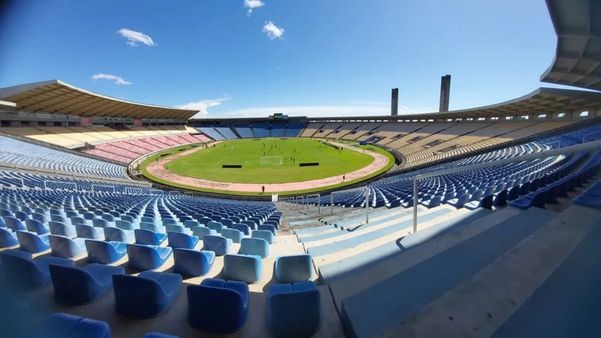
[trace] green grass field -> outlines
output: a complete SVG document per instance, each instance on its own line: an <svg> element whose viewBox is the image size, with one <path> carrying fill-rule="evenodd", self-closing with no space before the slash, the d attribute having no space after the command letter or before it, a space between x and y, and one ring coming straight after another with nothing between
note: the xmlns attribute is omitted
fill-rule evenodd
<svg viewBox="0 0 601 338"><path fill-rule="evenodd" d="M317 140L311 139L289 138L289 139L269 138L267 139L248 139L225 141L187 156L168 162L167 169L180 175L214 181L244 183L279 183L296 182L329 177L350 172L369 165L374 159L370 156L346 149L338 150ZM305 167L299 167L300 162L319 162L319 166ZM225 164L242 165L241 169L225 169L221 167ZM271 159L272 164L261 163L261 157L275 157ZM282 164L276 165L281 158ZM265 163L270 161L264 158Z"/></svg>

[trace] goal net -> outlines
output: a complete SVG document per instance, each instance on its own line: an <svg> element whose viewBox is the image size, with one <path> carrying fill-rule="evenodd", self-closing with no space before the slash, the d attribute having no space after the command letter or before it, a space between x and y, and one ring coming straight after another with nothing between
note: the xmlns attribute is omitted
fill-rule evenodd
<svg viewBox="0 0 601 338"><path fill-rule="evenodd" d="M283 164L283 157L281 156L264 156L260 157L260 165L263 166L278 166Z"/></svg>

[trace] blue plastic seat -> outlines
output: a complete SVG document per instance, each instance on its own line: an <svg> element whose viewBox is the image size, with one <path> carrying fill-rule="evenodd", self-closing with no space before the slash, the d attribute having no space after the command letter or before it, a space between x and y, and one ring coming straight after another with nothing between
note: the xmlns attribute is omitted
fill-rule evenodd
<svg viewBox="0 0 601 338"><path fill-rule="evenodd" d="M191 326L210 332L222 334L227 333L232 333L238 331L245 325L248 314L249 292L247 284L239 282L207 278L199 285L190 285L187 287L188 309L188 321Z"/></svg>
<svg viewBox="0 0 601 338"><path fill-rule="evenodd" d="M221 232L224 228L223 224L219 222L214 221L210 221L205 225L209 228L214 230L219 233L221 233Z"/></svg>
<svg viewBox="0 0 601 338"><path fill-rule="evenodd" d="M262 258L269 256L270 249L269 244L266 240L259 238L242 238L241 245L238 253L245 255L254 255L259 256Z"/></svg>
<svg viewBox="0 0 601 338"><path fill-rule="evenodd" d="M198 237L199 237L200 240L203 240L204 236L207 235L216 235L217 233L214 229L210 229L206 227L202 226L196 226L191 228L194 235Z"/></svg>
<svg viewBox="0 0 601 338"><path fill-rule="evenodd" d="M4 248L16 246L18 244L19 244L18 240L16 236L12 231L7 228L0 227L0 248Z"/></svg>
<svg viewBox="0 0 601 338"><path fill-rule="evenodd" d="M127 243L135 243L135 236L133 230L124 230L120 228L114 227L103 227L104 233L104 237L106 241L111 241Z"/></svg>
<svg viewBox="0 0 601 338"><path fill-rule="evenodd" d="M198 221L194 220L187 220L185 221L184 222L184 226L191 229L198 226L202 226L201 225Z"/></svg>
<svg viewBox="0 0 601 338"><path fill-rule="evenodd" d="M39 235L44 235L49 233L50 232L48 228L41 222L37 220L33 219L29 219L25 221L26 226L28 231L34 232Z"/></svg>
<svg viewBox="0 0 601 338"><path fill-rule="evenodd" d="M250 226L246 224L240 223L236 223L238 224L234 224L230 227L233 229L236 229L240 231L245 235L250 235Z"/></svg>
<svg viewBox="0 0 601 338"><path fill-rule="evenodd" d="M50 233L55 235L59 235L64 236L69 238L73 238L77 237L76 228L72 225L67 225L63 223L59 222L50 221L49 224Z"/></svg>
<svg viewBox="0 0 601 338"><path fill-rule="evenodd" d="M210 271L215 259L215 253L212 251L201 251L189 249L173 249L174 259L174 263L173 272L180 274L185 277L194 277L203 275Z"/></svg>
<svg viewBox="0 0 601 338"><path fill-rule="evenodd" d="M118 274L124 274L125 270L121 267L116 267L102 264L92 263L82 268L76 267L69 267L50 264L49 269L54 289L54 297L60 303L68 305L80 305L88 303L101 297L112 288L112 276Z"/></svg>
<svg viewBox="0 0 601 338"><path fill-rule="evenodd" d="M104 228L102 227L110 226L110 224L107 220L103 219L96 218L92 220L92 225L95 227Z"/></svg>
<svg viewBox="0 0 601 338"><path fill-rule="evenodd" d="M308 337L312 336L319 330L322 320L321 296L319 291L312 282L307 281L291 284L275 284L270 287L267 293L267 322L270 332L276 337Z"/></svg>
<svg viewBox="0 0 601 338"><path fill-rule="evenodd" d="M112 241L109 242L105 241L86 239L85 244L88 255L88 262L93 263L107 264L111 264L116 262L122 258L127 254L127 246L125 243Z"/></svg>
<svg viewBox="0 0 601 338"><path fill-rule="evenodd" d="M229 239L234 243L240 243L242 239L243 237L244 239L244 234L240 231L236 229L234 229L224 228L221 232L221 236L225 238Z"/></svg>
<svg viewBox="0 0 601 338"><path fill-rule="evenodd" d="M95 227L88 225L80 224L76 224L75 227L77 235L77 237L82 238L93 239L104 240L104 233L103 228Z"/></svg>
<svg viewBox="0 0 601 338"><path fill-rule="evenodd" d="M116 220L115 223L116 227L123 230L134 230L135 228L135 227L132 222L125 220Z"/></svg>
<svg viewBox="0 0 601 338"><path fill-rule="evenodd" d="M36 233L27 231L17 231L17 237L19 241L21 250L26 251L32 253L37 253L45 251L49 249L49 242L48 235L37 235Z"/></svg>
<svg viewBox="0 0 601 338"><path fill-rule="evenodd" d="M307 281L311 279L313 272L313 267L311 255L305 254L293 255L277 257L274 266L276 282L281 283L293 283L303 281Z"/></svg>
<svg viewBox="0 0 601 338"><path fill-rule="evenodd" d="M148 230L140 229L134 229L135 242L136 244L153 245L159 245L167 239L167 233L160 233Z"/></svg>
<svg viewBox="0 0 601 338"><path fill-rule="evenodd" d="M273 244L275 240L275 237L271 231L267 230L253 230L251 234L251 238L258 238L266 240L269 244Z"/></svg>
<svg viewBox="0 0 601 338"><path fill-rule="evenodd" d="M24 225L22 221L17 218L10 216L3 216L4 220L6 224L6 227L14 231L25 230L27 230L26 226Z"/></svg>
<svg viewBox="0 0 601 338"><path fill-rule="evenodd" d="M51 281L48 269L49 264L72 266L76 265L73 260L49 256L40 257L33 259L30 253L18 250L11 249L0 252L0 261L6 280L13 289L28 291L46 285Z"/></svg>
<svg viewBox="0 0 601 338"><path fill-rule="evenodd" d="M205 235L203 239L203 250L207 250L215 252L216 256L222 256L230 252L231 250L230 248L233 240L220 236L212 235Z"/></svg>
<svg viewBox="0 0 601 338"><path fill-rule="evenodd" d="M274 235L275 237L276 233L276 227L272 225L260 225L256 228L258 228L258 230L266 230L272 232Z"/></svg>
<svg viewBox="0 0 601 338"><path fill-rule="evenodd" d="M109 338L111 335L111 331L109 325L105 322L64 313L55 313L46 318L40 325L36 327L31 337L58 338Z"/></svg>
<svg viewBox="0 0 601 338"><path fill-rule="evenodd" d="M167 232L168 240L168 245L174 249L179 248L189 249L193 249L197 244L199 242L199 238L197 236L193 236L188 234L176 232Z"/></svg>
<svg viewBox="0 0 601 338"><path fill-rule="evenodd" d="M71 239L63 236L57 235L49 235L49 238L52 255L54 256L66 258L72 258L86 253L84 239L80 238Z"/></svg>
<svg viewBox="0 0 601 338"><path fill-rule="evenodd" d="M224 256L223 277L228 280L234 280L249 283L254 283L260 280L262 272L262 261L260 256L236 254L232 255L229 254Z"/></svg>
<svg viewBox="0 0 601 338"><path fill-rule="evenodd" d="M113 284L115 296L116 312L122 315L135 318L149 318L157 316L166 310L172 303L177 296L182 284L182 278L179 274L152 272L154 271L143 271L138 276L120 275L113 275Z"/></svg>
<svg viewBox="0 0 601 338"><path fill-rule="evenodd" d="M155 269L163 265L171 255L172 251L171 247L164 247L149 245L127 244L127 253L129 258L128 262L128 266L137 270L150 270Z"/></svg>
<svg viewBox="0 0 601 338"><path fill-rule="evenodd" d="M164 226L155 224L153 223L142 222L141 224L140 222L140 229L144 230L151 231L158 233L166 233L166 229Z"/></svg>

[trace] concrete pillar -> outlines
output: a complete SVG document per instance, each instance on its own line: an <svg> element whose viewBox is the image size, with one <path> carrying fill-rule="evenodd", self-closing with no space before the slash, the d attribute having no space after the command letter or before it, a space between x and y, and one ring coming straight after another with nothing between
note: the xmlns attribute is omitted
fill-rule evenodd
<svg viewBox="0 0 601 338"><path fill-rule="evenodd" d="M439 112L448 112L449 108L450 91L451 79L451 75L448 75L448 74L441 77L440 103L439 104Z"/></svg>

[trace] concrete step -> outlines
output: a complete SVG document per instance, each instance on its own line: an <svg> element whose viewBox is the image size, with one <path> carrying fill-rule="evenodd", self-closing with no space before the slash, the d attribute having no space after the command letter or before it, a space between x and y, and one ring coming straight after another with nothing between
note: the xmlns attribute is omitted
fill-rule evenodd
<svg viewBox="0 0 601 338"><path fill-rule="evenodd" d="M373 337L405 321L449 290L469 278L515 246L557 215L551 211L535 208L531 208L512 217L419 263L376 283L371 287L342 300L342 316L346 331L350 336L363 337ZM481 220L492 219L494 214ZM398 267L389 267L398 271Z"/></svg>

